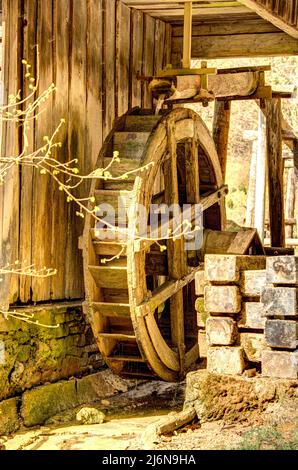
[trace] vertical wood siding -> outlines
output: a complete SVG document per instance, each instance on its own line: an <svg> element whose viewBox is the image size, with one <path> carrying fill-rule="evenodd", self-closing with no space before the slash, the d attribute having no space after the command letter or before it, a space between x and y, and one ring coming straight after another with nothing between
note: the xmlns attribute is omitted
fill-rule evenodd
<svg viewBox="0 0 298 470"><path fill-rule="evenodd" d="M259 4L265 7L268 11L273 13L282 19L288 24L295 27L298 27L298 5L296 0L256 0L255 3Z"/></svg>
<svg viewBox="0 0 298 470"><path fill-rule="evenodd" d="M30 148L41 143L44 135L49 135L63 117L67 120L60 133L62 148L57 151L56 156L61 162L78 157L80 170L87 173L93 169L103 141L111 129L115 118L126 112L129 107L138 106L151 107L151 98L143 84L136 79L137 71L150 75L169 62L171 42L171 26L127 7L118 0L4 0L5 52L4 75L6 96L21 87L25 91L20 62L24 56L36 72L36 43L40 47L40 91L54 82L59 90L48 103L45 111L29 134ZM0 303L19 301L23 303L53 300L78 299L84 296L81 253L78 248L78 238L82 233L83 221L75 215L76 207L66 203L65 196L51 179L35 170L21 168L12 172L4 188L0 188L0 224L1 262L12 262L19 259L36 265L57 268L59 273L54 277L46 279L17 278L13 276L0 284ZM18 134L11 125L4 128L2 151L6 155L19 152ZM86 185L78 194L89 192Z"/></svg>

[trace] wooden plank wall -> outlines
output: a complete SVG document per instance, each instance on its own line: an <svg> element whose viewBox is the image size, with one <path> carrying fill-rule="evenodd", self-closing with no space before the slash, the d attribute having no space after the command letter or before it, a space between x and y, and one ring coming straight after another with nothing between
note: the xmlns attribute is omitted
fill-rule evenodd
<svg viewBox="0 0 298 470"><path fill-rule="evenodd" d="M250 19L248 18L238 22L228 20L215 22L201 22L194 24L193 28L192 49L192 57L208 59L216 58L270 56L291 55L298 55L298 40L290 36L269 22L261 18L257 19ZM173 26L172 49L172 64L177 67L181 64L183 41L183 26Z"/></svg>
<svg viewBox="0 0 298 470"><path fill-rule="evenodd" d="M19 259L19 224L20 220L19 203L20 196L19 173L18 168L14 167L7 174L5 187L0 185L0 263L4 266L11 262ZM21 75L18 57L22 54L20 36L22 5L20 0L11 0L8 2L3 2L3 14L5 19L4 36L3 69L4 95L16 94L16 90L20 89L21 83ZM9 123L3 128L2 137L2 153L8 156L19 154L20 150L19 140L20 134L13 124ZM12 301L17 300L19 291L19 281L14 277L7 274L0 284L0 307L6 307L8 293ZM5 47L9 41L9 48Z"/></svg>
<svg viewBox="0 0 298 470"><path fill-rule="evenodd" d="M46 110L29 134L30 148L40 144L44 135L49 135L61 118L65 118L67 123L60 133L62 148L57 151L57 157L61 162L78 157L80 169L85 173L93 169L103 140L112 128L114 119L133 106L151 107L151 98L142 83L136 80L137 72L151 74L171 61L171 26L159 20L149 17L140 11L131 10L119 0L4 0L5 38L5 55L9 58L4 67L6 94L11 93L23 85L20 63L23 57L27 58L36 72L36 43L40 51L40 89L47 87L53 82L57 84L57 93L48 103ZM75 214L76 207L66 203L64 195L50 179L36 171L21 168L13 174L0 195L0 240L2 249L1 260L6 262L20 259L28 264L32 262L38 267L46 266L59 269L57 276L45 280L13 277L0 285L0 299L25 303L53 300L78 299L84 296L81 253L78 249L78 237L82 234L83 223ZM18 139L13 137L14 130L8 126L4 130L3 154L18 152Z"/></svg>

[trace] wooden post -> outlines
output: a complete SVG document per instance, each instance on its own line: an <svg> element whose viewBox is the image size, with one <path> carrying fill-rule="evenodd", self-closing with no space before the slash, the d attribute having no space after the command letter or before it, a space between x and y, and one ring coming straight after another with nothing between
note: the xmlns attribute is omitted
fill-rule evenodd
<svg viewBox="0 0 298 470"><path fill-rule="evenodd" d="M281 102L280 97L265 101L265 108L267 123L267 158L268 172L269 194L269 211L271 238L271 246L284 247L285 243L284 205L283 184L283 172L282 149L282 138L281 121L282 117L281 110Z"/></svg>
<svg viewBox="0 0 298 470"><path fill-rule="evenodd" d="M246 227L252 228L254 225L255 216L256 194L256 176L257 154L257 148L258 144L256 139L253 139L252 152L250 167L249 180L247 196L246 220Z"/></svg>
<svg viewBox="0 0 298 470"><path fill-rule="evenodd" d="M227 164L228 142L230 123L231 105L231 101L224 102L216 100L215 103L214 113L213 128L213 137L216 147L220 162L223 177L223 181L225 181L226 169Z"/></svg>
<svg viewBox="0 0 298 470"><path fill-rule="evenodd" d="M293 168L289 168L288 170L287 181L286 192L285 211L285 215L286 219L293 219L295 216L295 169ZM287 224L285 228L285 232L286 238L293 238L293 224Z"/></svg>
<svg viewBox="0 0 298 470"><path fill-rule="evenodd" d="M184 27L183 48L183 52L182 67L187 69L191 68L191 56L192 34L192 2L187 2L185 3L184 12Z"/></svg>
<svg viewBox="0 0 298 470"><path fill-rule="evenodd" d="M13 166L7 173L5 183L0 190L0 265L3 266L13 263L19 259L19 231L20 215L19 211L20 197L20 170L17 166ZM21 45L21 39L23 36L23 27L21 9L21 3L16 0L9 2L3 2L3 17L5 22L4 53L3 84L4 82L3 93L4 103L7 104L9 94L15 94L18 89L21 89L22 78L21 74L20 61L22 56ZM1 152L2 156L19 155L21 150L20 146L21 140L21 129L17 127L15 122L2 122L2 132ZM16 302L19 296L19 276L11 274L6 274L0 284L0 309L5 310L9 309L9 304Z"/></svg>
<svg viewBox="0 0 298 470"><path fill-rule="evenodd" d="M265 211L266 187L266 121L263 112L259 109L258 134L257 149L256 172L255 202L254 226L258 231L260 238L263 243L264 239L264 233Z"/></svg>

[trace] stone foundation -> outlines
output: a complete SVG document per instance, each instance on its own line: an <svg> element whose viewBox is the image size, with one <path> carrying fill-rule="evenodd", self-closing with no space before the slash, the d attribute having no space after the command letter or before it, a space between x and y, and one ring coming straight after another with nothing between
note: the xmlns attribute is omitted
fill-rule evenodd
<svg viewBox="0 0 298 470"><path fill-rule="evenodd" d="M96 346L91 329L84 320L80 303L72 303L45 305L27 308L22 311L34 315L34 321L51 326L60 325L56 328L46 328L11 318L7 319L0 315L0 400L20 394L26 390L38 385L88 373L103 367L103 362Z"/></svg>
<svg viewBox="0 0 298 470"><path fill-rule="evenodd" d="M204 370L191 372L187 375L186 386L184 409L188 409L194 407L197 413L200 423L211 421L223 420L229 423L237 421L247 421L259 419L261 413L265 411L270 404L284 401L285 399L296 400L298 404L298 384L297 380L290 380L272 379L259 376L251 378L247 378L243 376L231 376L214 374Z"/></svg>
<svg viewBox="0 0 298 470"><path fill-rule="evenodd" d="M297 379L298 375L298 257L290 256L277 256L273 257L229 255L206 255L204 272L198 273L196 277L196 307L198 320L200 357L207 357L207 371L221 374L240 375L246 371L253 370L260 372L265 376L274 378Z"/></svg>
<svg viewBox="0 0 298 470"><path fill-rule="evenodd" d="M82 405L94 403L104 398L110 397L118 393L125 392L136 386L136 381L122 379L116 376L109 370L106 370L78 379L73 378L67 381L61 381L51 384L43 385L24 392L21 396L4 400L0 404L0 435L7 435L23 427L30 427L44 424L52 417L60 413Z"/></svg>

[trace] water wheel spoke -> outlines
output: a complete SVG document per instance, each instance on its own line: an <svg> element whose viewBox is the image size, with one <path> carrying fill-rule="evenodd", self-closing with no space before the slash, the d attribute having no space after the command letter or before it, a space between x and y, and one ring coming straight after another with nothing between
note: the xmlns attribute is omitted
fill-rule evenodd
<svg viewBox="0 0 298 470"><path fill-rule="evenodd" d="M190 272L185 276L178 280L170 280L166 282L161 286L155 289L151 294L150 299L146 300L136 307L137 317L143 317L149 314L157 309L161 305L184 288L186 286L194 280L196 272L200 271L203 268L200 266L190 270Z"/></svg>
<svg viewBox="0 0 298 470"><path fill-rule="evenodd" d="M168 148L169 158L165 161L164 166L165 194L165 201L168 206L179 205L179 192L178 179L177 156L177 143L175 135L175 129L173 123L169 121L167 127ZM180 365L180 369L182 372L184 368L185 352L184 312L183 292L182 288L170 298L171 333L172 343L178 350ZM186 253L184 249L184 238L180 237L177 239L170 239L167 244L168 258L168 269L169 277L177 280L182 278L187 272L187 262Z"/></svg>
<svg viewBox="0 0 298 470"><path fill-rule="evenodd" d="M149 250L151 246L155 244L157 239L162 244L162 238L166 238L168 234L168 230L173 231L179 219L178 226L181 221L189 221L192 225L198 220L199 212L197 203L193 203L179 214L180 216L172 217L168 220L159 223L157 227L148 226L146 233L152 234L151 238L147 240L144 239L136 240L135 245L135 252ZM228 192L228 188L227 185L222 185L219 189L212 191L208 194L200 198L200 209L203 213L205 211L214 205L219 203L224 200ZM177 238L179 238L179 234L181 234L181 230L176 230Z"/></svg>

